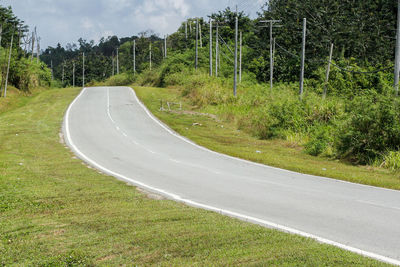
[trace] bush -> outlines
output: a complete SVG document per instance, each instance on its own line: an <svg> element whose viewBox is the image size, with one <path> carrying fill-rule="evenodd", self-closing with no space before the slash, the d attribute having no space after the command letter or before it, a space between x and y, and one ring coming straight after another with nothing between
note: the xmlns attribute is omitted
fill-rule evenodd
<svg viewBox="0 0 400 267"><path fill-rule="evenodd" d="M356 162L364 164L370 163L384 154L387 150L396 151L400 148L400 118L399 101L381 95L371 96L366 96L358 97L349 103L347 108L349 113L347 119L341 126L338 132L335 145L339 155L343 158L348 158Z"/></svg>
<svg viewBox="0 0 400 267"><path fill-rule="evenodd" d="M320 127L316 127L314 131L311 134L310 139L305 145L305 149L306 153L311 154L309 155L317 156L326 152L327 150L331 145L333 140L331 127L321 126Z"/></svg>
<svg viewBox="0 0 400 267"><path fill-rule="evenodd" d="M141 74L137 76L136 81L140 86L159 86L160 84L160 74L158 70L146 70L141 73Z"/></svg>
<svg viewBox="0 0 400 267"><path fill-rule="evenodd" d="M336 65L331 65L331 69L329 81L327 85L327 94L337 96L344 97L350 99L357 95L363 95L367 94L371 91L381 94L387 95L392 92L392 74L388 72L373 72L377 69L388 67L391 63L381 66L369 66L367 63L365 67L361 67L352 59L344 59L332 63ZM318 78L314 82L311 80L307 80L311 88L315 88L318 93L322 95L325 81L326 70L326 66L322 66L315 71L314 76ZM357 72L372 72L367 74L359 73ZM343 70L345 69L353 72L343 71ZM338 65L342 70L338 68Z"/></svg>
<svg viewBox="0 0 400 267"><path fill-rule="evenodd" d="M125 73L121 73L123 74L120 74L112 76L105 81L105 85L108 86L124 86L132 84L134 80L134 78L133 74Z"/></svg>
<svg viewBox="0 0 400 267"><path fill-rule="evenodd" d="M41 86L50 86L51 82L51 72L43 62L36 63L36 60L31 61L30 59L22 57L20 59L16 50L14 50L12 56L10 67L9 79L9 83L12 84L20 90L25 92L29 92L34 88ZM1 54L3 54L5 50L1 50ZM6 62L3 64L6 65Z"/></svg>

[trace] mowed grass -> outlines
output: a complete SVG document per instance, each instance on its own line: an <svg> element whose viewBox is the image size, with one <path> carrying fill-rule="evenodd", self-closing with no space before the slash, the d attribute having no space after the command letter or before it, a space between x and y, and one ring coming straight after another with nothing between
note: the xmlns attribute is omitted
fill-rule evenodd
<svg viewBox="0 0 400 267"><path fill-rule="evenodd" d="M220 121L208 116L192 114L186 114L190 112L177 112L174 106L175 112L160 111L160 100L174 102L183 102L183 110L194 110L202 112L195 107L191 106L188 100L181 97L180 89L172 88L134 87L138 96L154 114L173 129L182 135L187 137L195 142L212 150L255 162L299 172L363 184L400 190L400 171L393 172L393 171L383 168L368 166L356 166L348 163L321 157L317 157L306 154L301 147L294 142L279 139L267 140L260 140L244 132L237 130L236 126L233 122L225 121ZM205 110L212 110L212 108L206 108Z"/></svg>
<svg viewBox="0 0 400 267"><path fill-rule="evenodd" d="M110 266L120 265L133 266L146 266L150 265L169 266L199 265L206 266L258 265L277 266L381 266L383 263L305 238L276 231L167 200L155 200L131 186L87 167L70 152L60 141L59 133L63 116L68 105L78 93L80 89L51 89L28 99L24 105L0 115L0 266L83 266L99 265ZM145 95L159 92L158 89L140 90L142 98L149 102ZM185 125L189 125L193 117L179 118Z"/></svg>

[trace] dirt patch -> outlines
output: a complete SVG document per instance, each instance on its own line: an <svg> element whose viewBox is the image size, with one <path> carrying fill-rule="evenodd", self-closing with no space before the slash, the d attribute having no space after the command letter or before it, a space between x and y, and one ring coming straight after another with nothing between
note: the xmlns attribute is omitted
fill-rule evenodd
<svg viewBox="0 0 400 267"><path fill-rule="evenodd" d="M145 196L151 199L160 200L165 200L166 198L160 195L153 192L151 192L147 190L137 187L137 190L141 193L145 195L147 195Z"/></svg>

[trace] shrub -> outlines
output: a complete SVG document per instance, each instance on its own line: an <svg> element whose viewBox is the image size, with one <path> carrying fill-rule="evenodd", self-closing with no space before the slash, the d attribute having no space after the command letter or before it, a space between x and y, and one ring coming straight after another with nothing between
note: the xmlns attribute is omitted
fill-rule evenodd
<svg viewBox="0 0 400 267"><path fill-rule="evenodd" d="M310 139L305 145L305 149L306 153L311 154L309 155L317 156L327 151L327 150L331 145L333 140L331 127L321 126L317 127L315 127L315 130L311 133L310 138Z"/></svg>
<svg viewBox="0 0 400 267"><path fill-rule="evenodd" d="M105 81L105 85L110 86L125 86L130 84L134 81L134 77L133 74L125 73L121 73L123 74L120 74L112 76Z"/></svg>
<svg viewBox="0 0 400 267"><path fill-rule="evenodd" d="M357 95L363 95L367 94L371 91L386 95L392 91L392 74L388 72L378 72L374 73L375 70L381 68L388 67L389 63L385 66L369 66L367 63L365 67L361 67L352 59L343 59L332 64L329 81L327 85L327 94L336 96L345 97L350 99ZM313 82L311 79L307 81L311 87L314 87L319 94L322 94L325 81L326 70L326 66L322 66L315 71L314 76L318 78ZM360 72L372 72L367 74L359 73ZM345 72L343 69L350 70ZM341 68L340 70L337 66Z"/></svg>
<svg viewBox="0 0 400 267"><path fill-rule="evenodd" d="M340 157L351 159L359 163L366 164L380 157L388 150L395 151L399 149L400 145L400 118L399 101L380 95L370 95L356 98L348 104L348 117L337 132L337 136L335 146Z"/></svg>

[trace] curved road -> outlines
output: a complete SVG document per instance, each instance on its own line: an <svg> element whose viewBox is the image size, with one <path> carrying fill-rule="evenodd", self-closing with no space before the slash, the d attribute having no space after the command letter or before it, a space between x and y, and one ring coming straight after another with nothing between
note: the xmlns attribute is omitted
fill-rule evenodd
<svg viewBox="0 0 400 267"><path fill-rule="evenodd" d="M82 159L91 165L118 178L190 205L220 212L227 215L285 231L305 236L390 263L400 265L400 192L296 173L249 162L216 153L196 145L176 134L152 116L139 101L131 88L123 87L98 87L84 89L71 105L66 114L63 127L66 141L73 151Z"/></svg>

